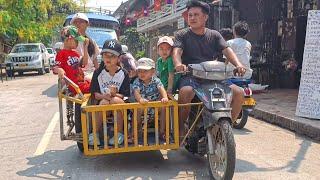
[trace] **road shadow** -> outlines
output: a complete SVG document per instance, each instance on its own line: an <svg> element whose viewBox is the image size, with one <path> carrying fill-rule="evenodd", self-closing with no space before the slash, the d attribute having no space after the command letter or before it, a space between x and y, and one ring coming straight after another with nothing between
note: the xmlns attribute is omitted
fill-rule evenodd
<svg viewBox="0 0 320 180"><path fill-rule="evenodd" d="M204 180L209 179L206 159L202 157L192 154L183 149L175 151L171 150L162 152L158 151L113 154L109 155L88 157L82 155L75 145L62 150L55 150L47 151L42 155L27 158L27 162L28 168L16 173L22 177L26 177L46 179L73 179L77 180L86 179L95 179L99 180L110 179L152 179L156 180L169 179L197 179ZM295 173L299 168L312 142L307 140L302 140L300 148L295 157L284 166L278 167L259 167L253 163L242 159L237 159L236 164L235 173L256 172L269 172L283 170Z"/></svg>
<svg viewBox="0 0 320 180"><path fill-rule="evenodd" d="M34 71L30 72L24 72L24 73L20 75L17 73L15 73L15 76L18 77L24 77L37 76L41 76L43 75L39 75L37 71Z"/></svg>
<svg viewBox="0 0 320 180"><path fill-rule="evenodd" d="M236 165L235 172L241 173L250 172L266 172L279 170L276 168L272 168L258 167L253 163L250 162L245 160L239 159L237 159Z"/></svg>
<svg viewBox="0 0 320 180"><path fill-rule="evenodd" d="M233 128L233 131L234 135L247 135L251 133L252 133L252 131L246 128L241 129L237 129Z"/></svg>
<svg viewBox="0 0 320 180"><path fill-rule="evenodd" d="M314 141L310 140L303 139L300 145L300 147L298 151L291 161L288 162L287 165L279 167L257 167L255 164L245 160L237 159L237 163L235 172L252 172L257 171L264 172L273 171L286 170L287 172L296 173L301 165L303 160L305 160L305 155L306 155L309 148L312 144L312 142Z"/></svg>
<svg viewBox="0 0 320 180"><path fill-rule="evenodd" d="M308 150L312 143L312 142L313 141L304 139L301 143L300 146L299 150L296 155L292 160L288 162L287 166L283 167L289 169L286 171L290 172L295 173L299 168L303 160L305 160L305 156Z"/></svg>
<svg viewBox="0 0 320 180"><path fill-rule="evenodd" d="M10 80L21 79L25 79L31 77L43 76L47 74L41 75L40 75L35 71L33 72L25 72L21 75L20 75L16 72L14 77L9 77L8 75L7 79ZM4 75L4 79L5 81L5 77Z"/></svg>
<svg viewBox="0 0 320 180"><path fill-rule="evenodd" d="M57 97L58 90L58 86L59 85L55 84L53 85L47 89L43 91L42 90L42 95L46 95L48 97L53 97L51 98Z"/></svg>
<svg viewBox="0 0 320 180"><path fill-rule="evenodd" d="M27 158L30 167L24 170L17 172L18 176L45 179L98 179L154 179L152 180L173 179L175 178L180 179L209 179L204 158L197 156L195 156L183 150L173 151L169 151L164 155L159 151L155 151L131 153L125 153L91 157L85 157L77 150L76 146L72 146L63 150L54 150L45 152L43 155Z"/></svg>

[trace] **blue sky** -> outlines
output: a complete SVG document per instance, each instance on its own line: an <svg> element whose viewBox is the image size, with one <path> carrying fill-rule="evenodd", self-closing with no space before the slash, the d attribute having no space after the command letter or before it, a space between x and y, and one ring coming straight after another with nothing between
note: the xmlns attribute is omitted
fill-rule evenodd
<svg viewBox="0 0 320 180"><path fill-rule="evenodd" d="M121 2L124 2L128 0L89 0L87 6L92 7L99 7L101 6L103 8L108 9L112 11L114 11L120 6Z"/></svg>

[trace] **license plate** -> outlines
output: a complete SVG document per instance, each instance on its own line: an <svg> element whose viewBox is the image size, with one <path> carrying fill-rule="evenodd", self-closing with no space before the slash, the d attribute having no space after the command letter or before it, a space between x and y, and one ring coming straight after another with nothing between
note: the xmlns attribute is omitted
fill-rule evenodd
<svg viewBox="0 0 320 180"><path fill-rule="evenodd" d="M243 105L248 106L255 106L256 105L256 101L252 98L245 98L245 100L243 104Z"/></svg>
<svg viewBox="0 0 320 180"><path fill-rule="evenodd" d="M26 64L20 64L17 66L22 67L24 67L28 65Z"/></svg>

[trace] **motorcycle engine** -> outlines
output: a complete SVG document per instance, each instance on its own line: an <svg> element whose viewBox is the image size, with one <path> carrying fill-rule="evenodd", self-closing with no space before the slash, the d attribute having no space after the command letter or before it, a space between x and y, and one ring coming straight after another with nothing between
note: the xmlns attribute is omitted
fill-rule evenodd
<svg viewBox="0 0 320 180"><path fill-rule="evenodd" d="M196 128L190 136L186 139L186 143L185 148L190 152L194 154L196 153L200 155L203 155L207 153L207 148L206 143L207 145L206 135L205 131L203 127L199 128Z"/></svg>

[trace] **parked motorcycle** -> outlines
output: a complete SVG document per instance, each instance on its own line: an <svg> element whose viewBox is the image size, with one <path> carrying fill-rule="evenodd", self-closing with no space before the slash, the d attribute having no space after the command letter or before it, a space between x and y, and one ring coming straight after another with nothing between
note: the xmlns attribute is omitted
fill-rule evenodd
<svg viewBox="0 0 320 180"><path fill-rule="evenodd" d="M182 143L189 152L205 156L208 160L209 172L212 179L232 179L235 167L236 155L234 136L232 130L231 110L230 105L232 91L223 81L232 75L232 70L227 70L224 63L216 61L209 61L198 64L189 64L190 73L193 77L199 80L200 84L194 91L196 95L195 101L201 102L200 105L196 102L191 104L196 106L192 106L188 122L189 130Z"/></svg>
<svg viewBox="0 0 320 180"><path fill-rule="evenodd" d="M249 86L249 85L251 82L251 80L249 79L237 78L233 78L232 77L231 82L238 86L242 88L244 92L244 98L245 98L244 102L242 106L242 110L237 119L233 124L233 127L237 129L242 129L246 124L248 120L249 114L249 113L253 111L256 104L256 102L252 96L252 91Z"/></svg>

